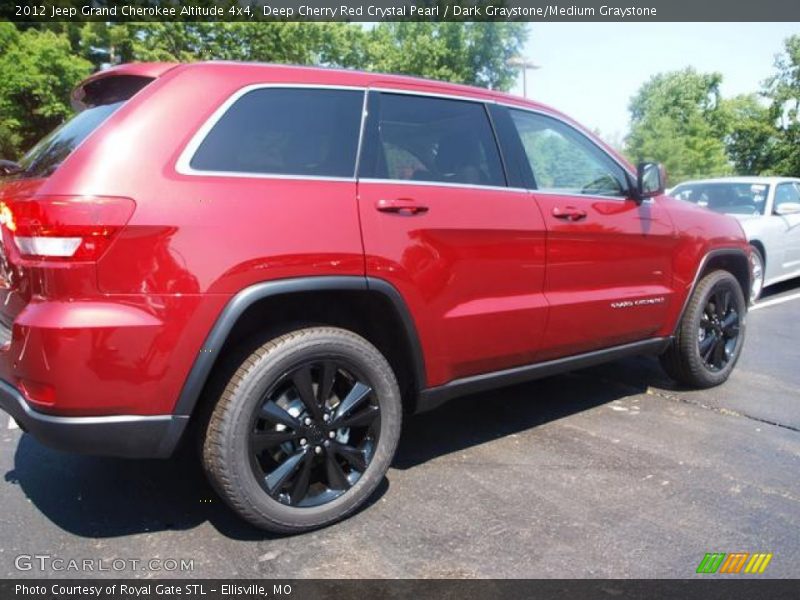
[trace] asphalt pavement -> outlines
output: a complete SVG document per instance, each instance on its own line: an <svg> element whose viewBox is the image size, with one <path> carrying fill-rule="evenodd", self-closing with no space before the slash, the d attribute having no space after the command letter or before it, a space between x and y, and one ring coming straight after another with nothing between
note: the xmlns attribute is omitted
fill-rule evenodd
<svg viewBox="0 0 800 600"><path fill-rule="evenodd" d="M762 577L799 577L800 569L800 280L772 289L749 315L746 346L735 372L724 386L703 392L677 388L650 358L630 359L485 394L455 400L433 412L407 419L396 460L369 506L345 522L308 534L284 537L265 534L239 521L214 495L189 451L168 461L137 461L74 456L50 450L15 428L3 414L0 423L0 577L354 577L691 577L706 552L768 552L774 555ZM191 561L192 571L171 570L183 560ZM89 563L93 572L72 569Z"/></svg>

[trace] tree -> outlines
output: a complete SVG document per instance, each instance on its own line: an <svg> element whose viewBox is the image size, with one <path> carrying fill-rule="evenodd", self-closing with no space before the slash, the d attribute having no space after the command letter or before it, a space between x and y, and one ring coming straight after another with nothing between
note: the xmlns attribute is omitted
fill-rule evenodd
<svg viewBox="0 0 800 600"><path fill-rule="evenodd" d="M731 173L732 169L727 157L724 141L727 127L721 107L719 88L721 74L701 74L690 68L656 75L641 87L630 103L631 129L626 141L626 151L634 161L653 160L664 163L672 183L691 178L718 176Z"/></svg>
<svg viewBox="0 0 800 600"><path fill-rule="evenodd" d="M94 69L121 62L152 61L237 60L353 68L414 75L499 89L509 89L517 72L507 64L509 58L519 53L526 39L527 25L518 23L441 23L437 22L381 23L372 28L350 23L336 22L319 23L266 21L217 23L177 21L114 23L101 22L0 24L0 150L4 156L14 156L27 149L71 113L67 98L73 86Z"/></svg>
<svg viewBox="0 0 800 600"><path fill-rule="evenodd" d="M791 176L800 176L800 121L798 120L800 108L800 34L787 39L784 44L784 52L775 59L776 73L765 82L764 96L770 101L769 117L775 129L775 140L772 154L773 160L770 171L776 174Z"/></svg>
<svg viewBox="0 0 800 600"><path fill-rule="evenodd" d="M727 153L738 175L756 175L769 173L774 163L777 146L776 129L770 115L770 110L762 104L756 94L746 94L722 101L721 108L727 132L724 139Z"/></svg>
<svg viewBox="0 0 800 600"><path fill-rule="evenodd" d="M64 34L30 29L20 33L10 23L0 23L0 146L3 156L14 157L37 141L45 133L60 124L72 111L69 102L69 94L74 85L92 71L92 63L73 55L69 40Z"/></svg>
<svg viewBox="0 0 800 600"><path fill-rule="evenodd" d="M520 23L481 23L425 22L383 22L376 26L368 37L367 62L362 67L376 71L407 74L501 90L508 90L516 79L517 69L508 65L508 59L520 53L527 37L527 26Z"/></svg>

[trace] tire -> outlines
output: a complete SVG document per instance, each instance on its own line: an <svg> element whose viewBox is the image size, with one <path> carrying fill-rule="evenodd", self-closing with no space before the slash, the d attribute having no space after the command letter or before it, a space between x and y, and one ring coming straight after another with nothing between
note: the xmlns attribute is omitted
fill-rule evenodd
<svg viewBox="0 0 800 600"><path fill-rule="evenodd" d="M751 279L750 302L752 304L758 300L762 293L765 273L765 263L763 255L757 246L751 245Z"/></svg>
<svg viewBox="0 0 800 600"><path fill-rule="evenodd" d="M400 391L393 370L378 350L365 339L347 330L330 327L315 327L297 330L268 341L246 358L230 379L211 413L202 446L203 461L210 483L233 510L256 527L279 533L297 533L325 526L347 517L364 504L380 484L393 458L401 431L402 407Z"/></svg>
<svg viewBox="0 0 800 600"><path fill-rule="evenodd" d="M726 271L715 271L702 278L693 292L677 330L675 338L667 351L660 357L662 366L669 376L678 382L691 387L704 389L720 385L728 379L741 353L745 337L746 301L740 285L734 276Z"/></svg>

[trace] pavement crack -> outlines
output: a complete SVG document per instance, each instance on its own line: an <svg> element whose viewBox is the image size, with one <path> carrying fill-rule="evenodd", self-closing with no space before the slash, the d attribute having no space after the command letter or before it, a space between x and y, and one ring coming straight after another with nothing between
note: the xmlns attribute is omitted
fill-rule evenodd
<svg viewBox="0 0 800 600"><path fill-rule="evenodd" d="M775 421L722 407L718 407L670 393L668 391L656 389L648 386L646 393L649 395L658 397L672 401L686 404L727 416L732 416L744 418L760 423L777 427L791 431L796 433L800 433L800 428Z"/></svg>

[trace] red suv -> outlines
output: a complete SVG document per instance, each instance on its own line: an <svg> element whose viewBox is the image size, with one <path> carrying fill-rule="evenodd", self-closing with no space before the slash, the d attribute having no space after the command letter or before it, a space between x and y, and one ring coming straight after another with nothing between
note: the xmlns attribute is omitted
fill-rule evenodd
<svg viewBox="0 0 800 600"><path fill-rule="evenodd" d="M748 245L736 220L666 197L660 167L646 163L637 170L580 126L552 109L496 92L400 76L256 64L127 64L96 74L81 84L72 97L79 114L39 143L18 163L1 163L0 336L0 405L40 441L64 450L130 457L169 457L190 426L202 435L202 459L215 489L242 517L267 530L300 531L328 524L351 513L372 494L393 459L403 414L430 409L450 398L639 353L659 354L670 376L690 386L716 386L729 376L742 350L750 275Z"/></svg>

